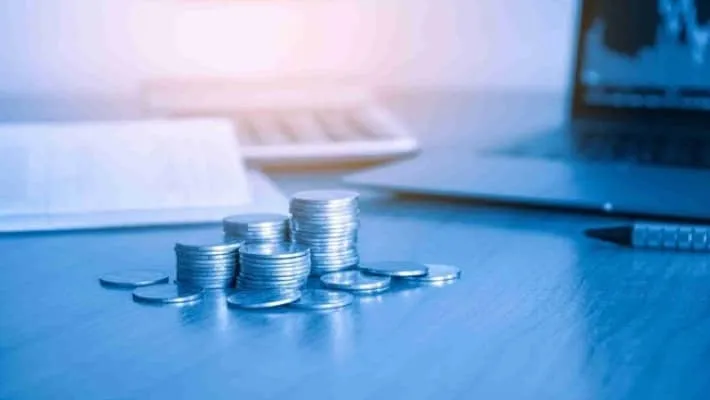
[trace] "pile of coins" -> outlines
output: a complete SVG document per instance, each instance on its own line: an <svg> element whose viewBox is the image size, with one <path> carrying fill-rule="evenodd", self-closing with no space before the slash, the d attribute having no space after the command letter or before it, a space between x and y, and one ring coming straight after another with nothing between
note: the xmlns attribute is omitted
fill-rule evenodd
<svg viewBox="0 0 710 400"><path fill-rule="evenodd" d="M289 240L289 231L290 219L287 215L265 213L259 214L242 214L229 216L223 219L223 229L225 242L285 242Z"/></svg>
<svg viewBox="0 0 710 400"><path fill-rule="evenodd" d="M281 242L283 243L252 243L242 246L239 257L240 269L237 281L237 288L246 290L299 289L306 285L311 269L311 254L309 248L295 243Z"/></svg>
<svg viewBox="0 0 710 400"><path fill-rule="evenodd" d="M238 271L239 250L241 242L200 245L194 244L177 243L174 249L177 257L176 272L176 279L178 283L205 289L213 289L233 287L235 278Z"/></svg>
<svg viewBox="0 0 710 400"><path fill-rule="evenodd" d="M311 274L318 275L345 270L358 264L359 258L357 246L359 223L359 216L358 193L349 191L331 190L316 190L296 193L291 199L290 204L292 241L311 248Z"/></svg>
<svg viewBox="0 0 710 400"><path fill-rule="evenodd" d="M454 266L398 261L386 261L371 263L360 263L357 245L358 241L359 215L358 193L339 190L317 190L296 193L290 200L291 217L279 214L245 214L228 216L223 219L224 242L215 244L197 244L177 243L174 248L177 259L176 285L170 284L168 275L160 271L138 269L106 274L99 279L104 287L134 288L133 297L136 301L160 304L189 303L199 301L207 289L238 289L226 298L230 306L251 309L287 306L309 310L326 310L344 307L352 303L355 296L385 292L396 282L423 285L439 285L448 284L460 278L461 270ZM308 286L309 275L320 275L320 288Z"/></svg>

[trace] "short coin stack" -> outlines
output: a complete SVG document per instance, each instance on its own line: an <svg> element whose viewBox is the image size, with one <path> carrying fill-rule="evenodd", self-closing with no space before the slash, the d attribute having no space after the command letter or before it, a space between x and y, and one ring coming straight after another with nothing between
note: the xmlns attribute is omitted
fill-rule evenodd
<svg viewBox="0 0 710 400"><path fill-rule="evenodd" d="M289 237L289 217L285 215L268 213L260 213L258 214L242 214L229 216L223 219L223 228L225 240L227 242L235 241L240 242L281 242L288 241Z"/></svg>
<svg viewBox="0 0 710 400"><path fill-rule="evenodd" d="M358 264L359 260L357 246L359 222L359 216L358 193L349 191L335 190L315 190L296 193L291 199L290 205L291 219L291 231L292 241L311 248L312 274L317 275L345 270Z"/></svg>
<svg viewBox="0 0 710 400"><path fill-rule="evenodd" d="M238 270L238 251L242 242L225 243L201 245L180 243L175 244L175 251L177 258L177 281L182 284L208 289L227 288L233 286L235 277Z"/></svg>
<svg viewBox="0 0 710 400"><path fill-rule="evenodd" d="M308 247L295 243L283 242L281 243L253 243L245 244L240 250L240 269L237 281L237 288L246 290L299 289L305 286L309 276L311 267L310 251Z"/></svg>

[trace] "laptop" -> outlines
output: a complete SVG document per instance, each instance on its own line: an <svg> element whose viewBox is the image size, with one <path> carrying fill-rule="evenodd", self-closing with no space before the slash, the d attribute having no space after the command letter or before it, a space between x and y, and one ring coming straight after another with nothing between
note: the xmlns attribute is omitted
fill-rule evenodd
<svg viewBox="0 0 710 400"><path fill-rule="evenodd" d="M510 146L464 157L423 152L418 158L365 171L346 177L346 182L367 187L390 189L399 192L482 199L514 203L601 211L611 213L703 219L710 219L710 0L681 1L583 0L579 9L572 90L567 121L558 128Z"/></svg>

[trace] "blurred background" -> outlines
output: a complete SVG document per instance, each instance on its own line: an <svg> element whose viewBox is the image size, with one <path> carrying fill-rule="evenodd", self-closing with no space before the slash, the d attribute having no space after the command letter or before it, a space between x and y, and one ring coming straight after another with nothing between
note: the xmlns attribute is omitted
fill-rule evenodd
<svg viewBox="0 0 710 400"><path fill-rule="evenodd" d="M260 80L289 77L356 77L375 86L408 87L462 87L528 88L562 91L569 81L576 2L571 0L302 0L280 1L80 0L45 0L32 2L3 2L0 16L0 96L7 97L42 95L89 95L132 96L139 90L141 82L153 79L219 77Z"/></svg>

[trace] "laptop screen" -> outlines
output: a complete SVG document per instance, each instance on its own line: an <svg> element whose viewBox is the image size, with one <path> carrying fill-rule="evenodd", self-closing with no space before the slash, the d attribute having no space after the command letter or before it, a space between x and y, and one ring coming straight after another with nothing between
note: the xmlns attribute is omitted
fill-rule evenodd
<svg viewBox="0 0 710 400"><path fill-rule="evenodd" d="M657 114L702 114L710 112L710 0L587 0L583 3L577 60L575 94L575 112L593 111L609 113L624 110L653 111Z"/></svg>

